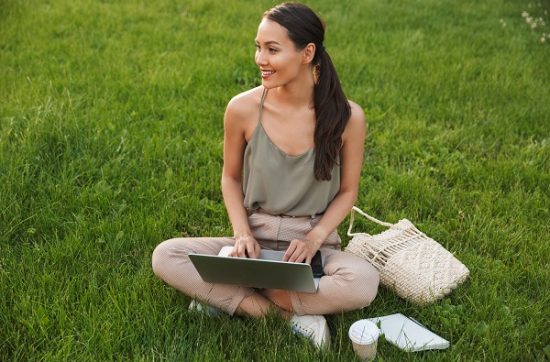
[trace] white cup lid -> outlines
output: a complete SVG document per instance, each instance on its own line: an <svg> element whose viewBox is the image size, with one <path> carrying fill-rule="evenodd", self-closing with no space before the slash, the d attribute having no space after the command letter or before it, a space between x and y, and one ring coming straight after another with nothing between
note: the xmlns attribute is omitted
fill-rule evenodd
<svg viewBox="0 0 550 362"><path fill-rule="evenodd" d="M374 342L378 340L380 333L380 329L372 322L368 320L364 319L356 321L352 324L349 330L349 338L354 342L360 344L369 344Z"/></svg>

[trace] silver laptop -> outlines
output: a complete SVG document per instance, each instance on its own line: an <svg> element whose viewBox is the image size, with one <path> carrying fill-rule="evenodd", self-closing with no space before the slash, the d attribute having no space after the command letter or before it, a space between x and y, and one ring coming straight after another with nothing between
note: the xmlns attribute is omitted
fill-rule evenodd
<svg viewBox="0 0 550 362"><path fill-rule="evenodd" d="M218 255L213 255L190 253L189 256L196 269L204 281L212 283L234 284L256 288L281 289L313 293L317 291L320 278L314 278L311 265L305 263L287 262L282 261L285 251L278 251L262 249L259 258L255 259L251 258L229 257L229 253L234 247L227 246L222 249Z"/></svg>

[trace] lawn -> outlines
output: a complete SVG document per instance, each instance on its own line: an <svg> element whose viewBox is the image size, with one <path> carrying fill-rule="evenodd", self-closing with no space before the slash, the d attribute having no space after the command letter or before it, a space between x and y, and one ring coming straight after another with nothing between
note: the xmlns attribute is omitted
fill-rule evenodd
<svg viewBox="0 0 550 362"><path fill-rule="evenodd" d="M364 108L369 126L358 206L378 218L393 222L406 217L452 252L472 271L469 279L445 299L425 307L414 306L382 287L374 304L360 311L328 316L332 337L332 350L318 353L306 340L294 337L284 321L274 316L261 320L203 316L187 311L190 300L165 285L152 274L150 259L154 247L162 240L176 236L232 235L220 191L224 107L232 96L260 83L259 74L253 60L255 31L263 11L276 3L267 1L161 0L149 1L4 0L0 2L0 361L207 360L351 360L355 357L346 332L354 320L400 312L415 318L451 342L450 350L406 353L380 340L378 358L384 361L517 361L550 360L550 3L515 0L307 1L328 23L325 47L335 61L346 95ZM356 230L377 231L368 222L356 222ZM346 220L339 230L345 242Z"/></svg>

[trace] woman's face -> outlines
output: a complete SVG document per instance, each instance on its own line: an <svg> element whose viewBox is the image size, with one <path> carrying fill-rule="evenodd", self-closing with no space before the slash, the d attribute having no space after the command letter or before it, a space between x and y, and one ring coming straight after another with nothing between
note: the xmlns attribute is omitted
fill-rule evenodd
<svg viewBox="0 0 550 362"><path fill-rule="evenodd" d="M300 74L308 64L304 62L303 51L297 50L293 42L288 36L287 29L273 21L264 18L259 25L256 38L256 47L255 60L261 72L262 83L265 88L273 88L285 85L297 79Z"/></svg>

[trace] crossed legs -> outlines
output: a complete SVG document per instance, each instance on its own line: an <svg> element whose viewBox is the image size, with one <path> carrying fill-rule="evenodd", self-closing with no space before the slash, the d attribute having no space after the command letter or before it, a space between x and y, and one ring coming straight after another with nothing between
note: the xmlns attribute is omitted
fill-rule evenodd
<svg viewBox="0 0 550 362"><path fill-rule="evenodd" d="M378 274L372 266L356 256L333 249L322 249L325 260L325 276L321 279L318 293L302 293L277 290L256 290L239 286L204 283L187 256L189 252L216 254L226 245L233 245L232 238L177 238L168 240L158 245L153 254L152 261L154 273L167 283L187 295L219 308L230 314L248 315L254 317L262 317L274 309L287 319L293 314L328 314L363 308L372 302L376 294L378 285Z"/></svg>

